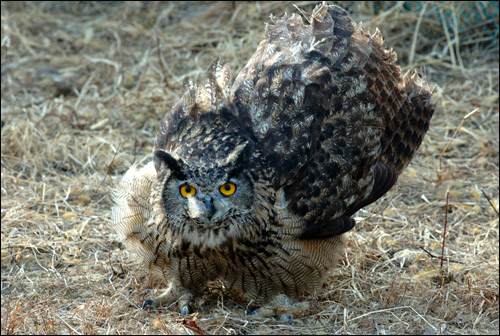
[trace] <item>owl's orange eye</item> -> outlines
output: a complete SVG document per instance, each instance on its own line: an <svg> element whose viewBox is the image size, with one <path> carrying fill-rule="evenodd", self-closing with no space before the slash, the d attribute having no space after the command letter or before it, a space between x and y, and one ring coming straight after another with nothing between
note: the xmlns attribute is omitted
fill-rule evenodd
<svg viewBox="0 0 500 336"><path fill-rule="evenodd" d="M220 192L225 196L230 196L234 194L236 190L236 186L235 184L231 182L227 182L219 187Z"/></svg>
<svg viewBox="0 0 500 336"><path fill-rule="evenodd" d="M194 196L196 193L196 189L193 187L187 184L185 184L180 187L180 194L184 197L186 198Z"/></svg>

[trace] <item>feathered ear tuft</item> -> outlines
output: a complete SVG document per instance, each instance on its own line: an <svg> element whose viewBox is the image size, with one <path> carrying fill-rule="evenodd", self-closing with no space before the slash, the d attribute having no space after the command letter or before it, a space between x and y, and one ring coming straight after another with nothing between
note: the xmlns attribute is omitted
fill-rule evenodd
<svg viewBox="0 0 500 336"><path fill-rule="evenodd" d="M247 168L250 163L250 158L252 154L254 147L254 141L250 140L243 143L236 147L232 153L226 158L225 165L231 165L232 169L229 174L231 176L235 176L239 174L242 170Z"/></svg>
<svg viewBox="0 0 500 336"><path fill-rule="evenodd" d="M231 76L228 64L222 65L219 57L212 62L204 76L198 83L194 83L190 78L185 78L184 83L185 93L182 98L181 102L182 108L189 117L196 120L199 114L204 112L217 111L227 102L230 94L231 82Z"/></svg>
<svg viewBox="0 0 500 336"><path fill-rule="evenodd" d="M169 150L174 142L169 136L179 132L179 128L184 123L188 124L192 121L197 121L200 115L204 113L211 112L219 113L224 107L232 104L230 100L232 81L229 64L222 64L218 58L210 65L203 78L196 82L187 76L184 80L184 88L185 92L182 97L173 107L170 111L165 114L158 127L154 147L155 150Z"/></svg>
<svg viewBox="0 0 500 336"><path fill-rule="evenodd" d="M157 173L159 171L162 165L166 165L170 170L175 177L180 180L184 180L187 178L185 173L183 171L182 166L182 162L179 160L177 160L171 155L167 152L163 150L154 150L154 162Z"/></svg>

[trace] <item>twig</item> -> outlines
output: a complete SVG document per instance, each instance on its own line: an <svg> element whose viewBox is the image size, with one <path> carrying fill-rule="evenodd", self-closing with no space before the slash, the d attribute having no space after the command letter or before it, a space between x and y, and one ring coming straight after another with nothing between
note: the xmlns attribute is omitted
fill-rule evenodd
<svg viewBox="0 0 500 336"><path fill-rule="evenodd" d="M454 41L456 46L455 45L456 56L460 67L462 71L462 73L465 73L465 71L460 51L460 44L458 22L454 7L451 8L452 13L453 23L453 27L455 35L455 37Z"/></svg>
<svg viewBox="0 0 500 336"><path fill-rule="evenodd" d="M56 313L54 311L55 316L57 316L67 328L73 332L78 335L82 335L83 334L74 328L60 316Z"/></svg>
<svg viewBox="0 0 500 336"><path fill-rule="evenodd" d="M439 176L439 178L435 186L435 188L438 188L447 178L450 173L450 171L446 171L443 176Z"/></svg>
<svg viewBox="0 0 500 336"><path fill-rule="evenodd" d="M157 32L155 32L156 42L158 57L160 68L164 78L163 78L165 83L165 87L170 88L167 78L167 76L164 65L163 58L160 46L160 40Z"/></svg>
<svg viewBox="0 0 500 336"><path fill-rule="evenodd" d="M184 327L192 331L197 334L202 335L208 335L208 333L204 330L198 326L195 320L190 320L184 319L180 321L179 321Z"/></svg>
<svg viewBox="0 0 500 336"><path fill-rule="evenodd" d="M424 248L425 247L420 246L420 248L430 256L433 258L439 259L442 260L443 258L439 256L437 256L432 253ZM464 263L456 260L451 259L447 259L448 261L449 262L461 264L465 264Z"/></svg>
<svg viewBox="0 0 500 336"><path fill-rule="evenodd" d="M441 153L439 157L440 163L440 171L442 171L443 167L442 162L442 158L444 154L459 131L465 122L465 120L466 120L479 111L479 108L476 108L465 116L463 118L460 124L457 128L449 141Z"/></svg>
<svg viewBox="0 0 500 336"><path fill-rule="evenodd" d="M19 313L20 309L20 301L22 297L21 295L17 300L15 309L11 311L8 317L7 316L7 321L6 326L7 334L12 335L16 333L15 330L18 325L17 320L16 318Z"/></svg>
<svg viewBox="0 0 500 336"><path fill-rule="evenodd" d="M500 216L498 209L496 209L496 208L491 201L489 196L484 192L485 191L481 189L482 192L485 197L488 201L491 206L496 213L499 218Z"/></svg>
<svg viewBox="0 0 500 336"><path fill-rule="evenodd" d="M365 317L372 314L376 314L395 310L404 309L409 309L416 313L419 317L431 327L435 330L437 330L437 328L427 321L424 317L424 316L419 313L413 307L409 306L402 306L398 307L393 307L385 309L378 310L372 311L369 312L355 317L349 320L349 322L364 318Z"/></svg>
<svg viewBox="0 0 500 336"><path fill-rule="evenodd" d="M454 47L451 41L450 35L448 29L446 25L446 21L444 17L443 11L440 7L438 10L441 19L443 30L445 34L446 39L449 50L451 61L453 66L456 66L456 61L455 56Z"/></svg>
<svg viewBox="0 0 500 336"><path fill-rule="evenodd" d="M418 36L423 17L426 11L427 4L426 2L421 11L416 24L411 47L410 51L409 60L409 64L412 68L414 59L417 41L418 40Z"/></svg>
<svg viewBox="0 0 500 336"><path fill-rule="evenodd" d="M492 18L493 19L486 20L469 27L458 32L458 34L463 34L474 30L474 31L483 26L488 24L495 23L496 19ZM423 49L429 46L432 46L445 40L446 40L446 36L443 36L443 37L427 42L422 45L421 45L419 49ZM450 37L453 39L455 37L455 33L452 33Z"/></svg>
<svg viewBox="0 0 500 336"><path fill-rule="evenodd" d="M158 316L157 320L159 323L165 334L170 334L170 331L167 327L163 319L161 314L158 312L157 314Z"/></svg>
<svg viewBox="0 0 500 336"><path fill-rule="evenodd" d="M444 283L444 279L443 275L444 271L443 272L444 254L445 242L447 230L447 218L448 210L449 186L446 192L445 216L442 242L441 259L440 269L441 279L440 287L442 288Z"/></svg>
<svg viewBox="0 0 500 336"><path fill-rule="evenodd" d="M110 174L111 168L114 161L121 146L121 142L120 142L117 149L114 154L110 163L106 165L105 170L106 170L106 174L99 184L96 189L96 192L98 192L106 179ZM113 186L113 181L111 178L111 183Z"/></svg>

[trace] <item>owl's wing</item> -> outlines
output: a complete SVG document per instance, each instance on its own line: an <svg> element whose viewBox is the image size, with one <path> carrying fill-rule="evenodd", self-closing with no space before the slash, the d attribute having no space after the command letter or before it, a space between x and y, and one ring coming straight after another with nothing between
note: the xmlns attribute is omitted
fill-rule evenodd
<svg viewBox="0 0 500 336"><path fill-rule="evenodd" d="M378 30L372 35L357 28L345 11L338 6L327 6L323 4L315 8L306 26L296 14L276 20L266 28L266 37L233 84L233 100L242 119L248 119L259 142L258 146L272 172L272 184L276 190L283 190L291 214L302 219L296 234L302 238L324 238L344 233L355 225L350 217L356 211L378 199L393 186L399 173L408 163L423 139L433 112L431 93L413 72L401 77L400 68L394 65L396 54L383 48L382 36Z"/></svg>
<svg viewBox="0 0 500 336"><path fill-rule="evenodd" d="M152 239L155 235L148 231L150 226L149 224L153 219L152 212L153 210L150 201L151 190L156 176L156 172L152 161L148 164L138 170L135 165L130 168L113 191L113 197L115 204L112 209L112 221L120 239L129 250L134 252L148 264L154 257L155 246Z"/></svg>

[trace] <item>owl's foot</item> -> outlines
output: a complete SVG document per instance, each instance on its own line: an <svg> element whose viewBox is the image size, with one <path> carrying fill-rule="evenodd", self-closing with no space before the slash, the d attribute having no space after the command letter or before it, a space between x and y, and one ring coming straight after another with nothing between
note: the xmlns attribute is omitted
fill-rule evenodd
<svg viewBox="0 0 500 336"><path fill-rule="evenodd" d="M180 313L184 315L189 314L193 312L192 306L193 294L188 290L180 286L170 284L166 290L160 295L151 299L148 299L143 302L142 309L155 308L176 303Z"/></svg>
<svg viewBox="0 0 500 336"><path fill-rule="evenodd" d="M306 301L298 302L284 294L279 294L272 300L268 303L255 310L251 310L246 312L247 315L252 316L256 316L265 318L270 317L274 317L278 318L287 324L290 324L293 319L293 315L300 315L310 308L310 303Z"/></svg>

